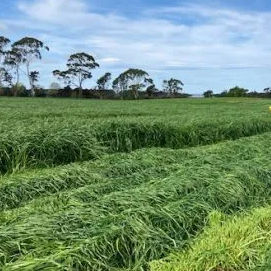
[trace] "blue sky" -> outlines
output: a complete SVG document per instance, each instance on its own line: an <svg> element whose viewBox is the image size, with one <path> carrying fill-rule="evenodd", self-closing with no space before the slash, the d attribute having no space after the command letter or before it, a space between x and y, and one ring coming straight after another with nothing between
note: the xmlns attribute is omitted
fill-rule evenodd
<svg viewBox="0 0 271 271"><path fill-rule="evenodd" d="M34 36L45 42L50 48L50 53L45 53L42 62L34 63L33 69L38 69L41 73L40 84L46 88L55 80L51 74L51 70L64 68L69 55L76 52L84 51L92 54L100 64L101 68L93 72L93 79L87 83L86 87L95 85L96 78L108 71L112 72L114 76L128 68L133 67L145 69L160 87L163 79L174 77L180 79L185 83L185 92L200 93L210 88L217 92L238 85L254 90L260 90L271 85L271 1L267 0L212 0L192 0L188 1L176 0L129 0L0 0L0 34L8 37L13 41L24 36Z"/></svg>

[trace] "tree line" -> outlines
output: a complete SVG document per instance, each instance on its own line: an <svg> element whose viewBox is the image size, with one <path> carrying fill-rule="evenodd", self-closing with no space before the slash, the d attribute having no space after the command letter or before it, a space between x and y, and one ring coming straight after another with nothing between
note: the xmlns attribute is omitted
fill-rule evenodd
<svg viewBox="0 0 271 271"><path fill-rule="evenodd" d="M72 97L95 98L116 98L127 99L182 97L188 97L192 95L182 93L184 85L182 81L174 78L163 81L163 89L159 91L154 82L147 72L141 69L131 68L123 72L115 78L112 78L112 74L109 72L98 78L94 89L85 89L84 84L87 80L92 79L92 71L100 66L92 55L84 52L81 52L70 55L66 64L66 69L52 71L53 76L66 87L62 88L60 84L55 82L51 84L49 89L44 89L38 85L40 72L32 69L33 63L37 60L41 60L43 52L49 51L49 47L39 40L32 37L25 37L13 43L6 37L0 35L0 95L5 96L34 96L43 97L47 96L56 97ZM204 98L219 97L264 97L271 98L271 88L265 88L263 92L251 92L247 89L236 86L235 87L217 94L210 90L203 92ZM26 88L21 82L21 76L26 76L30 88Z"/></svg>
<svg viewBox="0 0 271 271"><path fill-rule="evenodd" d="M32 37L25 37L13 43L6 37L0 35L0 88L2 91L2 95L19 96L62 96L91 97L96 95L100 98L106 96L123 98L130 97L137 99L143 97L185 97L190 96L182 93L184 85L182 81L174 78L163 81L163 90L159 91L156 87L154 81L147 72L141 69L132 68L125 71L112 80L112 74L108 72L96 80L96 88L90 90L84 88L84 83L88 80L92 78L92 71L100 66L92 55L82 52L71 54L67 61L65 70L57 70L52 71L53 76L60 82L66 86L62 89L59 83L52 83L48 92L38 85L40 72L32 69L33 63L37 60L41 60L44 51L49 51L49 47L45 45L42 41ZM28 89L22 85L20 80L22 75L27 77L29 84Z"/></svg>
<svg viewBox="0 0 271 271"><path fill-rule="evenodd" d="M249 89L244 88L237 86L234 87L229 89L230 90L225 90L220 93L216 94L211 90L208 90L203 93L204 98L221 97L241 97L264 98L271 98L271 89L270 87L266 88L261 92L253 91L249 91Z"/></svg>

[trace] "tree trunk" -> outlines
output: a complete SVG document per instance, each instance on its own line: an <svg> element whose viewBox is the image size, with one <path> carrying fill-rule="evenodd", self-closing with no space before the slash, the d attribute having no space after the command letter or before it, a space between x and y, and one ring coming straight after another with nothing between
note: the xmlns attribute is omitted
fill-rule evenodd
<svg viewBox="0 0 271 271"><path fill-rule="evenodd" d="M134 99L138 99L139 94L138 96L138 90L135 86L132 91L134 96Z"/></svg>
<svg viewBox="0 0 271 271"><path fill-rule="evenodd" d="M16 85L20 84L19 83L20 77L19 70L19 66L17 66L16 69Z"/></svg>
<svg viewBox="0 0 271 271"><path fill-rule="evenodd" d="M30 90L30 94L33 98L35 94L34 88L34 84L33 86L32 80L30 76L30 74L29 63L26 64L27 70L27 75L29 80Z"/></svg>

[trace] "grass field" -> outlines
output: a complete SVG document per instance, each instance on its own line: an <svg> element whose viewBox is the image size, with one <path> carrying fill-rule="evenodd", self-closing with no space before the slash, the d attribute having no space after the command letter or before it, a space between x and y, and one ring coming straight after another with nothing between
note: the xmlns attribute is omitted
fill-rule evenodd
<svg viewBox="0 0 271 271"><path fill-rule="evenodd" d="M94 100L0 98L0 270L77 270L124 271L133 270L170 271L216 271L271 270L271 115L269 111L270 101L258 99L198 99L127 101L110 101Z"/></svg>

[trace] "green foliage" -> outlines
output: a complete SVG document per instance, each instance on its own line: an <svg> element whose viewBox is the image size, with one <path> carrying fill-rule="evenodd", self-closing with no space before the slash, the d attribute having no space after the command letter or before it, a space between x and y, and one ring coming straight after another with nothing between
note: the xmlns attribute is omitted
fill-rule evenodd
<svg viewBox="0 0 271 271"><path fill-rule="evenodd" d="M270 270L270 258L271 240L270 236L271 210L270 206L264 208L256 209L245 214L232 217L226 217L222 214L217 212L212 213L209 217L209 226L206 227L204 232L200 235L190 244L190 248L181 252L172 254L164 260L153 262L151 271L196 271L219 270L229 270L266 271Z"/></svg>
<svg viewBox="0 0 271 271"><path fill-rule="evenodd" d="M0 172L9 172L23 167L42 166L49 166L72 162L92 159L96 157L93 152L101 147L105 147L104 152L132 151L143 147L162 147L179 148L210 144L230 139L235 139L260 133L271 131L271 123L268 112L262 110L261 104L254 106L260 112L257 117L257 110L251 116L251 104L247 103L246 109L241 113L237 104L230 101L214 103L214 118L210 119L208 107L199 110L201 101L188 100L191 112L187 111L186 102L180 101L173 102L163 101L141 101L141 105L137 103L126 102L126 111L120 111L121 102L107 102L101 103L85 101L48 101L48 107L44 107L46 103L37 99L31 102L29 106L21 106L27 102L15 100L8 105L14 105L18 113L14 115L13 107L2 107L2 114L8 115L7 122L2 122L0 153ZM226 115L222 117L217 113L224 109L231 108ZM161 107L168 111L161 113ZM56 104L53 107L49 106L51 102Z"/></svg>
<svg viewBox="0 0 271 271"><path fill-rule="evenodd" d="M207 91L203 93L204 97L206 98L210 98L214 96L214 94L212 90L207 90Z"/></svg>
<svg viewBox="0 0 271 271"><path fill-rule="evenodd" d="M183 82L177 79L172 78L169 80L164 80L163 83L164 87L164 91L170 94L171 95L175 95L182 91L183 90L183 86L184 86Z"/></svg>
<svg viewBox="0 0 271 271"><path fill-rule="evenodd" d="M19 83L17 84L15 84L12 88L12 92L11 90L12 96L24 97L28 97L30 95L29 90L28 92L26 88L23 84Z"/></svg>
<svg viewBox="0 0 271 271"><path fill-rule="evenodd" d="M10 42L11 41L7 38L3 36L0 36L0 88L7 84L8 85L10 85L12 80L12 76L9 72L5 66L5 58L7 53L6 48L6 47Z"/></svg>
<svg viewBox="0 0 271 271"><path fill-rule="evenodd" d="M236 215L248 210L271 204L271 170L270 166L271 144L271 123L268 100L250 99L202 99L127 101L95 101L72 99L18 99L0 98L0 166L2 175L0 179L0 270L7 270L119 270L147 270L150 263L152 268L164 268L169 260L170 268L186 263L180 255L190 255L189 246L195 247L195 253L186 264L199 264L201 259L193 256L198 255L213 262L226 264L217 268L246 267L248 257L250 263L260 264L268 268L269 251L264 254L260 262L253 252L261 253L261 240L248 244L250 234L253 241L259 230L255 225L264 226L265 220L258 220L257 215L243 223L248 226L239 232L243 238L237 240L238 227L232 227L225 236L234 237L227 242L223 236L222 248L229 244L229 251L238 251L231 259L220 247L212 245L226 230L220 227L229 216ZM202 240L210 240L196 250L197 243L204 229L212 228L217 235L211 240L208 235L203 235ZM174 256L160 260L169 254ZM199 248L210 249L209 253ZM238 253L245 249L244 255ZM250 250L246 250L245 243Z"/></svg>
<svg viewBox="0 0 271 271"><path fill-rule="evenodd" d="M113 88L117 93L121 93L122 96L124 96L125 92L129 94L130 90L132 94L134 99L137 99L139 95L139 91L143 89L144 87L148 86L153 83L152 79L149 78L149 74L145 71L140 69L129 69L119 75L113 82Z"/></svg>
<svg viewBox="0 0 271 271"><path fill-rule="evenodd" d="M248 94L249 90L248 89L242 88L237 86L235 87L234 87L227 91L224 91L220 94L219 94L215 96L226 97L247 97L249 93Z"/></svg>
<svg viewBox="0 0 271 271"><path fill-rule="evenodd" d="M69 58L67 62L67 67L68 69L64 71L54 70L52 74L69 86L72 85L80 89L82 89L82 85L85 80L92 78L92 70L100 66L99 65L95 60L94 57L84 52L80 53L72 54Z"/></svg>
<svg viewBox="0 0 271 271"><path fill-rule="evenodd" d="M11 41L7 38L3 36L0 36L0 54L6 53L5 52L5 48L10 42Z"/></svg>
<svg viewBox="0 0 271 271"><path fill-rule="evenodd" d="M0 189L3 210L0 214L0 247L2 255L1 262L3 268L9 269L34 270L42 268L65 270L76 268L78 270L111 270L122 268L138 270L146 266L148 261L159 258L176 248L186 247L187 240L198 233L204 226L209 214L214 210L232 214L248 208L260 206L270 201L270 187L271 180L269 166L270 151L265 151L270 145L270 133L256 137L218 145L177 151L163 149L143 150L130 154L107 156L93 163L76 164L43 171L27 172L2 179Z"/></svg>
<svg viewBox="0 0 271 271"><path fill-rule="evenodd" d="M98 90L104 90L108 89L109 83L111 79L111 73L105 73L104 75L100 77L97 81L97 86Z"/></svg>
<svg viewBox="0 0 271 271"><path fill-rule="evenodd" d="M26 72L31 90L31 96L34 96L35 83L37 80L38 76L38 72L36 71L30 71L30 66L33 61L37 59L40 60L42 59L42 51L43 49L49 51L49 47L48 47L41 41L35 38L31 37L25 37L17 41L12 44L12 49L10 53L11 56L13 56L11 60L9 60L11 65L16 67L16 71L18 74L18 68L20 64L24 64L26 67ZM17 83L19 82L17 79Z"/></svg>

